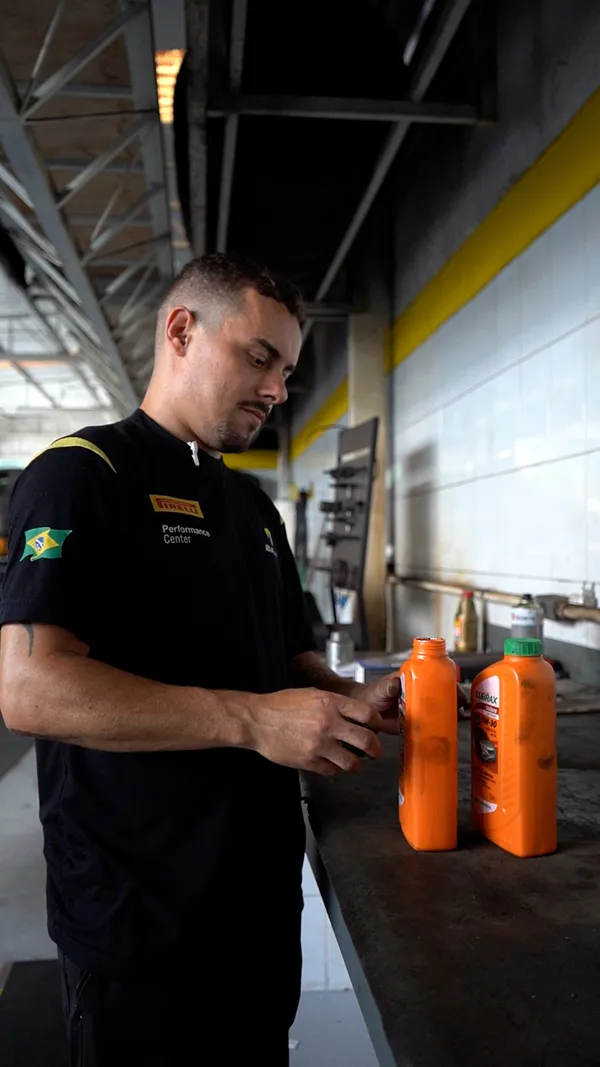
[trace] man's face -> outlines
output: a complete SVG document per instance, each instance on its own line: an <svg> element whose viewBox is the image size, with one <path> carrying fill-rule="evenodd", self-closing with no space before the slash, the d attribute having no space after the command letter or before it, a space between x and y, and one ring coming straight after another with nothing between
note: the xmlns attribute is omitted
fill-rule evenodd
<svg viewBox="0 0 600 1067"><path fill-rule="evenodd" d="M283 403L287 398L286 381L296 366L301 348L301 332L297 320L279 303L248 288L241 309L225 313L213 327L186 317L187 326L181 335L184 343L181 358L176 360L178 407L193 435L206 447L217 452L244 452L260 431L273 406ZM167 338L169 338L169 321L177 322L178 316L174 310L167 321Z"/></svg>

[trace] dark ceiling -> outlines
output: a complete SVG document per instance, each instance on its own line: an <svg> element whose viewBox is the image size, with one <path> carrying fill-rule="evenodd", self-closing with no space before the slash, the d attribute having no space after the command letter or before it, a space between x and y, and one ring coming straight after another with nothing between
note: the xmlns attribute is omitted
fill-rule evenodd
<svg viewBox="0 0 600 1067"><path fill-rule="evenodd" d="M292 278L309 302L314 298L367 186L390 129L389 122L244 115L239 120L226 247L263 262L272 270ZM446 0L425 4L420 0L307 0L297 6L275 0L248 0L240 93L299 98L358 98L367 101L408 99L413 75ZM477 66L473 49L473 26L470 9L424 99L447 103L476 104L478 96ZM208 104L226 89L232 7L226 3L211 4L208 56ZM222 168L225 118L207 118L207 195L206 248L216 248ZM190 239L187 68L185 60L176 87L174 128L179 190L183 215ZM327 299L348 303L353 298L348 276L342 269ZM421 15L430 12L409 65L402 56ZM303 360L303 387L309 386L313 369L309 345ZM258 447L275 446L274 429L265 428Z"/></svg>

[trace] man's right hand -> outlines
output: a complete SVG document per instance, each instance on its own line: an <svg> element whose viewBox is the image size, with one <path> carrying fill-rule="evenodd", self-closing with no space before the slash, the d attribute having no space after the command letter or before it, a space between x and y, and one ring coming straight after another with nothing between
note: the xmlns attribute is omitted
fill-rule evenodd
<svg viewBox="0 0 600 1067"><path fill-rule="evenodd" d="M365 703L347 697L313 688L283 690L272 694L253 696L251 716L252 747L267 759L282 765L331 776L341 770L356 771L360 765L360 757L343 746L348 745L373 759L378 758L382 750L376 731L382 728L381 717Z"/></svg>

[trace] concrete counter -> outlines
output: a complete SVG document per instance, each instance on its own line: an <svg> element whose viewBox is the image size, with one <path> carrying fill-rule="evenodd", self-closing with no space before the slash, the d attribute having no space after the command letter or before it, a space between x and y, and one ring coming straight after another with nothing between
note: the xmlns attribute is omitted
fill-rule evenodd
<svg viewBox="0 0 600 1067"><path fill-rule="evenodd" d="M600 714L559 716L559 853L534 860L518 860L477 837L471 828L468 802L469 723L460 723L460 779L459 850L443 854L415 854L405 842L397 821L397 741L384 739L385 753L377 763L364 762L358 774L331 780L308 775L304 780L309 856L382 1067L589 1067L600 1064L600 867Z"/></svg>

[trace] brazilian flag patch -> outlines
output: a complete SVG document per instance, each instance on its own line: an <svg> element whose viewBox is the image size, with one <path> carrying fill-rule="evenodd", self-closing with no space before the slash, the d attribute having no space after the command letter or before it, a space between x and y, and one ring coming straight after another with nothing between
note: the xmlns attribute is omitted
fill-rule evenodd
<svg viewBox="0 0 600 1067"><path fill-rule="evenodd" d="M42 527L25 531L25 547L20 561L30 557L33 562L43 557L48 559L61 557L64 543L73 530L61 530L48 527Z"/></svg>

